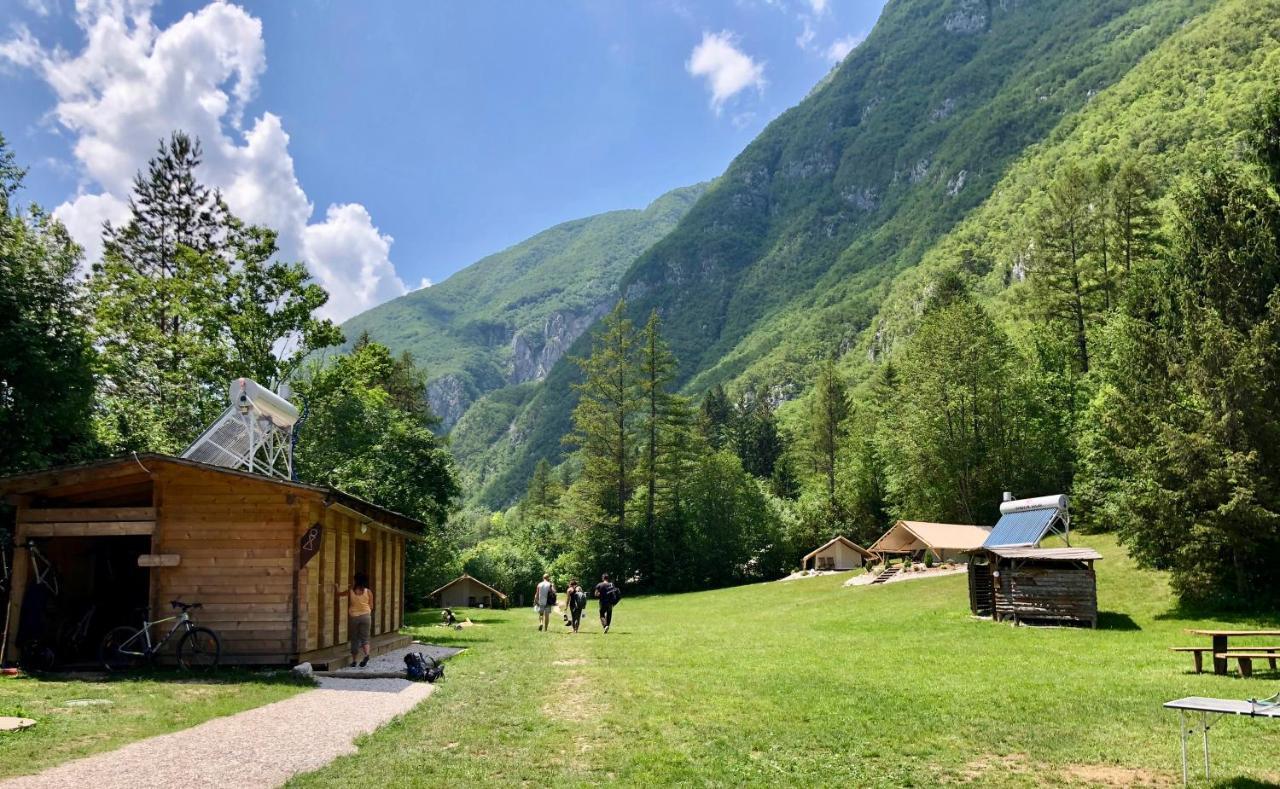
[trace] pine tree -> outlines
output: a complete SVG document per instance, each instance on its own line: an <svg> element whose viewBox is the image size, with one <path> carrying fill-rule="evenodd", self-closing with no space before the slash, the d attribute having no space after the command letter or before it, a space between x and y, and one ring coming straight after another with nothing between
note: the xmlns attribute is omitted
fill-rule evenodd
<svg viewBox="0 0 1280 789"><path fill-rule="evenodd" d="M1111 236L1116 248L1116 256L1123 265L1125 274L1129 274L1137 264L1155 257L1158 245L1159 214L1156 205L1156 192L1155 185L1143 162L1130 160L1121 165L1110 182L1108 205L1109 213L1106 224L1111 227Z"/></svg>
<svg viewBox="0 0 1280 789"><path fill-rule="evenodd" d="M712 448L718 450L725 447L729 440L729 432L733 417L732 405L722 385L718 384L706 392L700 405L698 422L701 433Z"/></svg>
<svg viewBox="0 0 1280 789"><path fill-rule="evenodd" d="M661 323L655 309L638 337L638 386L643 412L641 423L643 450L639 471L646 491L641 540L644 565L641 570L644 577L652 578L656 569L658 545L657 509L663 480L663 462L667 461L679 438L676 434L687 426L686 407L683 400L669 391L675 379L678 364L660 335Z"/></svg>
<svg viewBox="0 0 1280 789"><path fill-rule="evenodd" d="M1093 202L1094 194L1093 179L1079 166L1068 163L1048 188L1048 203L1037 218L1037 237L1039 252L1032 271L1046 316L1049 320L1066 326L1073 339L1078 364L1082 372L1087 372L1090 365L1088 339L1093 312L1091 295L1096 285L1093 256L1096 248Z"/></svg>
<svg viewBox="0 0 1280 789"><path fill-rule="evenodd" d="M824 480L827 505L833 519L837 518L837 474L839 457L846 438L848 420L852 410L846 386L835 367L834 360L828 358L817 378L810 420L810 452L814 469Z"/></svg>
<svg viewBox="0 0 1280 789"><path fill-rule="evenodd" d="M767 479L772 477L775 465L785 450L773 411L767 400L757 394L756 389L748 387L735 405L731 430L731 445L747 472L758 478Z"/></svg>
<svg viewBox="0 0 1280 789"><path fill-rule="evenodd" d="M572 414L573 430L564 440L578 448L582 468L576 486L588 512L586 521L603 520L593 525L587 541L593 560L620 576L634 568L628 547L626 506L634 489L637 454L636 424L642 413L643 403L636 371L636 336L631 321L627 318L625 301L620 301L602 321L600 329L593 339L591 356L575 360L582 371L584 382L574 385L580 399Z"/></svg>

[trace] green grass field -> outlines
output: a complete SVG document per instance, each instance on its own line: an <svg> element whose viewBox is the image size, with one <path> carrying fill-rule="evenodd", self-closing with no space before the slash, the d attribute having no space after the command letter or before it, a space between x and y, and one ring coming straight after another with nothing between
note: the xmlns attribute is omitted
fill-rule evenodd
<svg viewBox="0 0 1280 789"><path fill-rule="evenodd" d="M626 599L618 608L615 629L605 636L593 619L580 635L538 632L531 611L471 612L480 626L459 633L434 627L435 612L420 613L414 632L431 641L470 648L449 664L447 680L428 701L407 716L364 739L358 753L295 781L298 786L393 784L447 785L742 784L907 785L972 782L997 785L1167 783L1178 779L1177 717L1159 706L1165 700L1191 694L1239 698L1269 695L1280 689L1276 674L1246 680L1191 673L1191 656L1167 652L1167 646L1196 643L1183 629L1216 621L1179 615L1161 574L1137 571L1109 538L1087 537L1107 558L1098 564L1102 629L1016 628L970 618L963 575L873 587L842 588L843 575L675 596ZM1224 720L1214 728L1214 776L1229 785L1246 786L1280 779L1280 725L1268 721Z"/></svg>
<svg viewBox="0 0 1280 789"><path fill-rule="evenodd" d="M173 672L164 671L149 675L103 681L30 677L0 678L0 716L12 715L34 719L38 725L26 730L0 734L0 779L34 772L79 757L109 750L139 739L184 729L212 718L235 713L286 698L311 686L294 680L287 672L265 677L260 673L228 672L214 681L193 680ZM110 701L110 704L67 705L80 700Z"/></svg>

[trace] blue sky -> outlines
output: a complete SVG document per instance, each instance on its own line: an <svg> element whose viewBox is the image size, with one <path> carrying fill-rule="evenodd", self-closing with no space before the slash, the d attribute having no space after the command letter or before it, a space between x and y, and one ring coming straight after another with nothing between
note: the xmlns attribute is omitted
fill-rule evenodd
<svg viewBox="0 0 1280 789"><path fill-rule="evenodd" d="M128 0L0 0L0 102L0 131L29 170L27 197L57 211L93 255L99 223L122 215L129 180L167 129L179 126L201 135L207 151L206 180L221 187L236 213L279 229L284 254L305 260L334 297L331 312L339 319L452 271L561 221L617 208L640 207L669 189L714 177L773 118L800 99L874 24L883 0L733 0L696 4L679 0L531 3L321 2L216 4Z"/></svg>

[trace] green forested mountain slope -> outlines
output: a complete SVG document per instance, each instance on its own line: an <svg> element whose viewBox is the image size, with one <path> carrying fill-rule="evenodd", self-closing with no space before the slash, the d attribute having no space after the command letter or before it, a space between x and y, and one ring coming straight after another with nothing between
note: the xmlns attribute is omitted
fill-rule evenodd
<svg viewBox="0 0 1280 789"><path fill-rule="evenodd" d="M1213 37L1213 27L1196 20L1216 5L1211 0L947 1L897 0L888 4L875 30L824 85L769 126L731 165L673 231L638 259L619 286L638 321L653 308L661 312L686 391L697 393L716 382L752 379L782 398L794 397L808 385L815 361L857 347L873 325L897 275L919 264L936 243L989 199L1017 161L1077 128L1113 87L1154 52L1196 33ZM490 505L505 503L518 493L538 457L558 458L572 403L572 367L561 361L543 384L483 401L456 427L454 447L468 474L468 494ZM1263 45L1257 31L1237 41L1238 27L1218 25L1220 39L1191 53L1184 44L1161 62L1222 51L1247 53ZM1159 124L1159 119L1124 113L1126 125ZM1207 78L1228 85L1239 81L1233 73L1215 72ZM1224 88L1225 100L1243 106L1249 99ZM1206 60L1203 69L1228 68L1227 61ZM1177 107L1192 107L1202 97L1186 97Z"/></svg>
<svg viewBox="0 0 1280 789"><path fill-rule="evenodd" d="M673 190L641 210L621 210L563 223L465 268L435 286L410 293L350 319L343 327L350 343L364 331L396 352L408 351L430 375L432 407L449 428L477 397L496 388L542 379L561 353L610 305L619 277L641 252L670 231L705 190L706 184Z"/></svg>

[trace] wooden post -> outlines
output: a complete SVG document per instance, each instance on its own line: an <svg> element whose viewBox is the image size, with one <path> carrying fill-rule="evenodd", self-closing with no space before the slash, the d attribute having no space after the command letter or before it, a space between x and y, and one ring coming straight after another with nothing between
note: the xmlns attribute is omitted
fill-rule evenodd
<svg viewBox="0 0 1280 789"><path fill-rule="evenodd" d="M9 603L7 607L3 648L0 652L0 664L15 662L21 657L16 644L19 634L21 607L27 583L27 569L30 562L29 551L23 547L27 539L22 516L28 501L26 497L15 497L12 502L16 508L14 539L13 566L11 571Z"/></svg>

